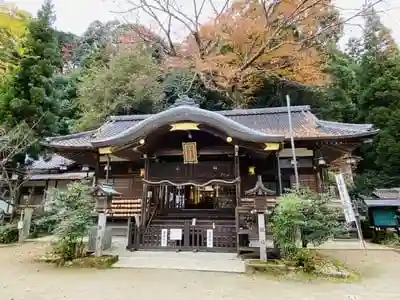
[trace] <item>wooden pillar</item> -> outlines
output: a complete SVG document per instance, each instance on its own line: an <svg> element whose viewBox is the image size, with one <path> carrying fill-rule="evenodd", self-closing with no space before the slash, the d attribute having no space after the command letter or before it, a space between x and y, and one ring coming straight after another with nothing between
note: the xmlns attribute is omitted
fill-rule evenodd
<svg viewBox="0 0 400 300"><path fill-rule="evenodd" d="M147 196L148 194L148 184L145 182L143 182L143 186L142 203L142 225L145 221L146 223L146 219L149 207L148 206ZM147 154L144 154L144 174L143 178L144 180L148 180L149 164L149 160Z"/></svg>
<svg viewBox="0 0 400 300"><path fill-rule="evenodd" d="M132 225L136 226L134 225L136 224L132 224L132 218L130 217L128 217L127 224L127 238L128 242L126 248L128 250L132 250L134 243L133 237L134 227Z"/></svg>
<svg viewBox="0 0 400 300"><path fill-rule="evenodd" d="M100 174L100 157L99 153L96 153L96 159L95 174L94 176L95 178L94 186L96 186L99 182L98 183L99 179L98 181Z"/></svg>
<svg viewBox="0 0 400 300"><path fill-rule="evenodd" d="M107 160L106 165L105 178L107 184L109 180L110 162L110 156L111 155L107 154Z"/></svg>
<svg viewBox="0 0 400 300"><path fill-rule="evenodd" d="M148 190L148 184L145 182L143 182L142 200L141 207L141 214L140 223L135 222L136 224L135 246L136 249L139 249L143 234L146 226L148 209L149 209L148 204L147 198ZM149 160L147 154L144 154L144 172L143 179L148 180L149 164Z"/></svg>
<svg viewBox="0 0 400 300"><path fill-rule="evenodd" d="M277 173L278 183L277 196L279 196L283 194L282 178L281 173L280 160L279 151L277 151L276 154L276 160L277 164L276 165Z"/></svg>
<svg viewBox="0 0 400 300"><path fill-rule="evenodd" d="M48 193L49 187L49 180L46 180L45 185L44 191L42 197L42 206L43 212L46 211L47 206L49 202L49 197Z"/></svg>
<svg viewBox="0 0 400 300"><path fill-rule="evenodd" d="M322 193L325 192L325 186L323 170L319 164L318 165L319 158L323 158L322 153L321 147L323 147L319 144L318 144L313 147L313 156L312 158L313 162L315 179L318 193ZM319 156L316 156L316 153L319 153Z"/></svg>
<svg viewBox="0 0 400 300"><path fill-rule="evenodd" d="M238 208L236 208L240 205L241 193L241 187L240 189L241 184L241 180L238 181L240 182L236 182L236 194L235 213L236 233L236 244L238 255L239 253L239 245L240 247L239 241L239 237L240 237L239 233L239 229L240 229L239 225L240 220L239 219ZM235 144L234 149L234 168L235 178L240 178L240 174L239 155L239 146Z"/></svg>
<svg viewBox="0 0 400 300"><path fill-rule="evenodd" d="M234 163L235 175L235 179L238 178L240 179L240 171L239 154L239 147L240 146L236 145L234 147ZM237 181L239 182L236 182L236 202L235 206L238 206L240 202L241 195L241 191L240 187L241 183L241 180Z"/></svg>
<svg viewBox="0 0 400 300"><path fill-rule="evenodd" d="M342 162L340 167L340 171L343 175L346 183L351 184L355 183L354 182L353 173L353 169L351 152L347 152L343 157L343 162Z"/></svg>

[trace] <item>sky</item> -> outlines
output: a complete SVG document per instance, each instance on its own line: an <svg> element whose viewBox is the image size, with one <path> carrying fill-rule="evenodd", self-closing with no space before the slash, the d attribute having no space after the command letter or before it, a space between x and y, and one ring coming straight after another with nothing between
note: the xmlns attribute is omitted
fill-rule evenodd
<svg viewBox="0 0 400 300"><path fill-rule="evenodd" d="M57 16L56 27L61 30L71 32L79 35L83 33L90 23L95 20L106 21L117 18L121 19L121 14L116 14L112 12L123 8L114 2L123 2L123 0L53 0L55 7ZM400 0L384 0L375 8L379 11L385 25L391 29L396 40L400 45ZM334 0L345 18L353 16L358 9L367 1L375 1L373 0ZM26 10L35 15L42 3L42 0L9 0L22 9ZM353 19L345 29L346 34L346 38L352 36L359 36L361 29L360 25L363 22L359 19ZM142 23L149 25L150 20L141 16L133 16L131 15L126 18L138 20ZM182 3L182 10L191 9L186 6L192 2L188 0L177 0L175 2ZM203 18L207 17L207 7ZM182 32L177 32L176 35L181 36ZM222 0L213 0L217 2Z"/></svg>

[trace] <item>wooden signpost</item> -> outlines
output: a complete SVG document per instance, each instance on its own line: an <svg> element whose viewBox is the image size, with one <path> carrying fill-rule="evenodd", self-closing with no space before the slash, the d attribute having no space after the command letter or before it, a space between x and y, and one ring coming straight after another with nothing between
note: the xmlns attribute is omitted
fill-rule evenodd
<svg viewBox="0 0 400 300"><path fill-rule="evenodd" d="M258 226L259 238L260 256L260 260L263 261L267 261L266 236L265 217L264 211L263 213L258 213Z"/></svg>
<svg viewBox="0 0 400 300"><path fill-rule="evenodd" d="M23 213L21 214L21 218L19 222L18 223L19 237L18 241L21 243L25 241L28 238L30 230L32 217L34 208L28 206L23 209Z"/></svg>

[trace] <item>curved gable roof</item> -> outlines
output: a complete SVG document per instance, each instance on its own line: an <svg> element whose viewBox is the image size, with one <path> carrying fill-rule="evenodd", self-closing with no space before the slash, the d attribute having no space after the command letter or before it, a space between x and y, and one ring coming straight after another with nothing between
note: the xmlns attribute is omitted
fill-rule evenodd
<svg viewBox="0 0 400 300"><path fill-rule="evenodd" d="M288 112L286 107L276 107L253 109L238 109L223 111L207 111L191 105L179 105L157 114L139 115L111 116L98 130L89 131L48 139L48 144L52 147L60 149L66 148L73 149L85 149L103 146L112 141L120 143L145 135L163 124L186 121L190 121L208 125L221 129L229 136L260 142L275 141L289 138L289 131ZM320 120L312 114L310 106L292 106L291 113L294 139L299 140L332 139L367 138L376 135L377 131L372 124L350 124Z"/></svg>
<svg viewBox="0 0 400 300"><path fill-rule="evenodd" d="M107 138L102 138L97 137L91 141L94 146L99 147L110 145L123 145L141 137L146 136L156 129L169 124L184 121L189 121L204 124L217 129L236 139L259 143L272 142L279 142L283 141L285 137L283 135L267 134L253 129L235 121L219 113L209 111L190 105L180 105L159 113L148 117L138 122L132 126L114 135Z"/></svg>

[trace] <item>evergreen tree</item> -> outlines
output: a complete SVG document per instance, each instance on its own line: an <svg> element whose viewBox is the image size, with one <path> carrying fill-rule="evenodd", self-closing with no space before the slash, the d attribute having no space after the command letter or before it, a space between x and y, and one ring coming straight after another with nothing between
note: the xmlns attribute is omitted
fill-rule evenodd
<svg viewBox="0 0 400 300"><path fill-rule="evenodd" d="M161 73L159 67L150 53L141 47L136 47L138 49L120 53L116 56L105 66L98 66L94 65L81 77L79 85L77 103L82 115L76 122L76 128L79 130L85 130L95 128L101 125L109 115L122 115L140 113L151 113L159 100L163 99L163 88L160 82Z"/></svg>
<svg viewBox="0 0 400 300"><path fill-rule="evenodd" d="M375 138L373 144L363 146L360 152L363 158L358 170L364 174L359 179L361 187L368 188L380 186L400 186L400 176L398 172L400 168L400 136L399 132L400 124L400 54L397 46L388 28L384 26L376 12L372 11L367 15L362 46L358 60L358 71L359 93L356 104L359 122L374 124L380 131L379 135Z"/></svg>
<svg viewBox="0 0 400 300"><path fill-rule="evenodd" d="M43 137L48 136L65 131L65 125L60 119L60 106L58 102L54 97L53 76L57 70L60 70L62 61L58 44L56 33L52 26L55 20L53 6L50 0L46 0L38 13L37 18L31 20L27 28L27 34L24 46L24 53L22 58L19 63L19 67L12 77L6 90L0 97L0 120L7 128L12 128L23 122L33 129L37 137Z"/></svg>
<svg viewBox="0 0 400 300"><path fill-rule="evenodd" d="M357 73L357 66L353 58L349 54L342 52L335 48L330 54L330 57L327 69L328 74L330 75L331 81L330 85L326 88L322 89L320 94L323 101L319 108L319 113L324 119L352 123L356 115L355 99L356 99L359 88Z"/></svg>
<svg viewBox="0 0 400 300"><path fill-rule="evenodd" d="M372 123L380 130L379 134L374 138L372 143L363 145L359 150L359 154L362 158L358 168L359 174L356 178L356 192L366 193L377 187L391 187L400 185L400 176L398 172L400 168L400 135L398 131L400 124L400 56L399 50L388 28L384 26L376 12L372 10L365 15L365 25L362 39L350 39L346 53L341 52L337 50L332 53L327 70L331 78L331 85L323 92L325 104L320 110L323 117L332 120L346 122Z"/></svg>

